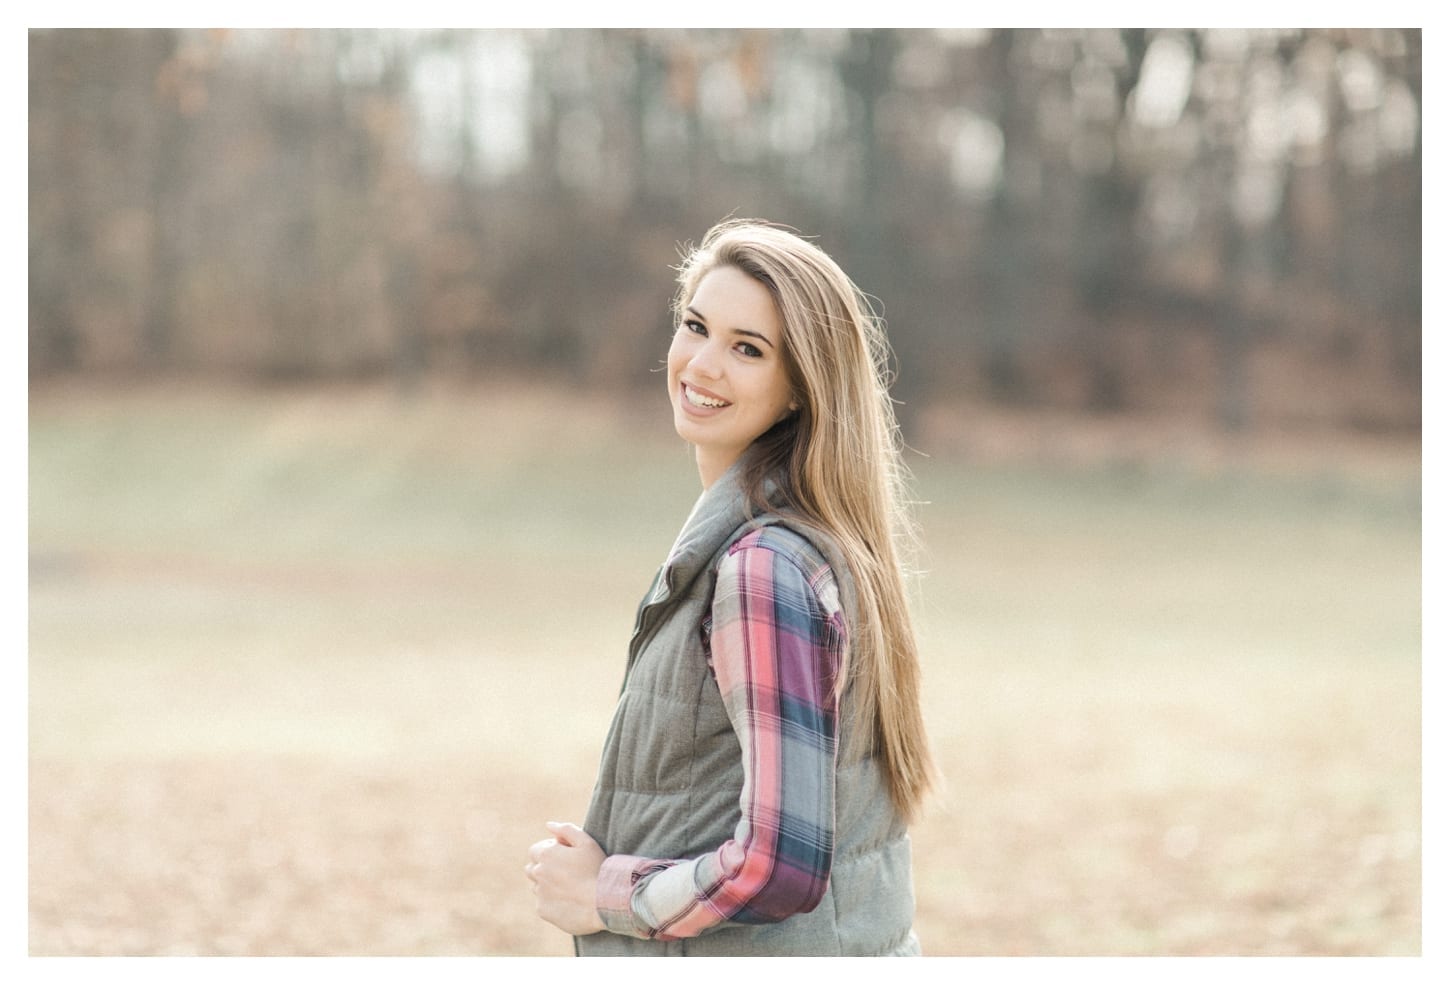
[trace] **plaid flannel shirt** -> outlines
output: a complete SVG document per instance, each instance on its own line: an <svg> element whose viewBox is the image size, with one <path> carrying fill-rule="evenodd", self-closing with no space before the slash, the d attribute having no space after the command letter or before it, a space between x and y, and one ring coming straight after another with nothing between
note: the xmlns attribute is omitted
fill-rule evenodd
<svg viewBox="0 0 1450 985"><path fill-rule="evenodd" d="M845 622L839 608L833 574L827 564L805 571L795 558L761 543L764 531L756 531L736 542L721 561L707 632L710 665L741 746L745 779L739 800L741 816L731 839L709 854L694 859L654 859L620 854L608 857L599 872L596 905L609 932L664 941L696 936L727 921L751 924L773 922L814 908L826 892L833 854L837 731L835 686L846 641Z"/></svg>

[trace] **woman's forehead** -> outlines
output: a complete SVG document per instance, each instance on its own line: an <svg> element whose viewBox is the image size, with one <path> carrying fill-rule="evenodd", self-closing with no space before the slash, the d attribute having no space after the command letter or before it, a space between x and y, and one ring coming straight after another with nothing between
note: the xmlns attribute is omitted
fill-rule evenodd
<svg viewBox="0 0 1450 985"><path fill-rule="evenodd" d="M720 266L709 271L701 278L686 305L714 327L726 329L740 328L768 334L773 341L780 338L780 320L775 301L767 287L735 266Z"/></svg>

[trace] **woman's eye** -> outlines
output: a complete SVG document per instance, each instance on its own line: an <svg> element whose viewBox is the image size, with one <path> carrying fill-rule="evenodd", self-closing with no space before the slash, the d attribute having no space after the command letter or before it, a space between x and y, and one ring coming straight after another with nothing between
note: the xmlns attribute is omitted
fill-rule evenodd
<svg viewBox="0 0 1450 985"><path fill-rule="evenodd" d="M752 357L758 357L763 355L762 351L752 344L741 342L738 347L742 354Z"/></svg>
<svg viewBox="0 0 1450 985"><path fill-rule="evenodd" d="M687 320L682 324L686 330L699 335L707 335L707 331L705 327L701 322L693 320Z"/></svg>

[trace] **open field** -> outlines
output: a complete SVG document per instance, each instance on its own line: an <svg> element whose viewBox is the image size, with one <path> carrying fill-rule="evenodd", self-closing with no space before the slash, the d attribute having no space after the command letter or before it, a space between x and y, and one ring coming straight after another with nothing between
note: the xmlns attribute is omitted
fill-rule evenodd
<svg viewBox="0 0 1450 985"><path fill-rule="evenodd" d="M381 390L36 389L30 398L30 949L32 954L568 954L567 938L535 919L521 865L544 820L581 817L615 694L635 605L698 491L693 468L661 409L560 389L515 387L398 397ZM915 836L919 934L929 955L1416 954L1421 951L1420 510L1415 449L1255 448L1252 454L1189 455L1173 440L1152 455L1076 454L1070 466L1001 453L1007 424L978 432L937 415L916 460L925 548L920 604L929 718L945 780Z"/></svg>

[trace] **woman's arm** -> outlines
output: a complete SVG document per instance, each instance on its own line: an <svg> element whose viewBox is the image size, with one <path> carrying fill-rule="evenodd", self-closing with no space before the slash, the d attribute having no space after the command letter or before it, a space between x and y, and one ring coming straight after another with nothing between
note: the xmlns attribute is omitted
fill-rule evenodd
<svg viewBox="0 0 1450 985"><path fill-rule="evenodd" d="M740 797L741 818L730 840L708 855L683 861L616 855L604 860L598 874L597 908L606 930L631 936L669 940L696 936L726 921L751 924L773 922L814 908L826 891L833 854L837 731L835 685L845 641L844 621L839 611L828 613L821 603L821 590L832 576L827 566L804 572L792 557L758 544L758 534L737 543L720 563L710 631L711 664L743 754L744 782Z"/></svg>

